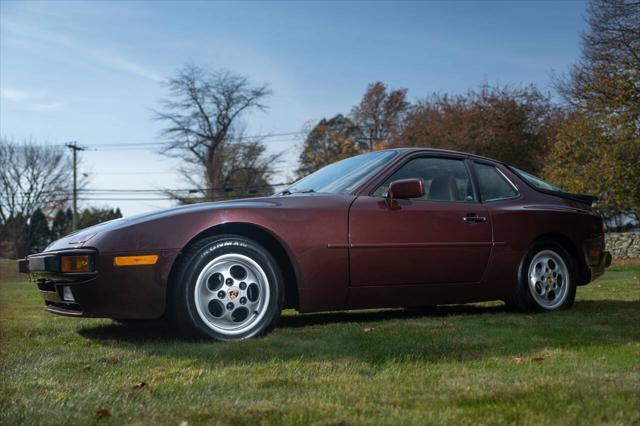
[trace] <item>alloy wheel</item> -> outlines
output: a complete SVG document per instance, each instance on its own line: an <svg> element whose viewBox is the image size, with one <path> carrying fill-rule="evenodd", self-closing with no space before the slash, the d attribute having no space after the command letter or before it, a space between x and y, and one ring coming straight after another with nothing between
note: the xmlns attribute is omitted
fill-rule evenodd
<svg viewBox="0 0 640 426"><path fill-rule="evenodd" d="M246 332L259 322L266 313L270 297L270 290L267 277L261 266L250 258L242 254L230 253L215 258L204 267L198 277L195 287L195 303L198 314L205 324L213 330L226 335L237 335Z"/></svg>
<svg viewBox="0 0 640 426"><path fill-rule="evenodd" d="M545 309L554 309L560 306L566 298L569 290L569 280L570 278L567 265L561 256L553 250L543 250L536 254L529 265L528 278L529 290L536 303L541 307Z"/></svg>

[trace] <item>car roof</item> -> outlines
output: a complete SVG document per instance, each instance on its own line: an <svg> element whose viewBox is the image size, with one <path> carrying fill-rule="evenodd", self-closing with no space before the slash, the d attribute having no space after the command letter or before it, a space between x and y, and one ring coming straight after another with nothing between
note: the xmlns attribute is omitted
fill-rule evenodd
<svg viewBox="0 0 640 426"><path fill-rule="evenodd" d="M504 162L487 157L469 153L451 150L441 149L437 148L423 147L401 147L397 148L390 148L383 151L394 151L403 154L418 152L430 153L451 154L458 155L490 162L501 164L506 164Z"/></svg>

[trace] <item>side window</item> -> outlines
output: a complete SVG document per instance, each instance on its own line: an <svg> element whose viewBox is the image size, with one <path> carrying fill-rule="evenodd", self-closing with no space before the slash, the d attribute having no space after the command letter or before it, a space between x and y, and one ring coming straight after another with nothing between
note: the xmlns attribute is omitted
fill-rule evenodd
<svg viewBox="0 0 640 426"><path fill-rule="evenodd" d="M494 166L479 163L475 163L480 188L484 201L494 201L513 198L518 196L518 192Z"/></svg>
<svg viewBox="0 0 640 426"><path fill-rule="evenodd" d="M463 160L433 157L429 158L424 157L412 159L395 172L374 192L374 196L386 196L391 182L400 179L423 178L425 187L425 195L420 199L438 201L465 202L472 202L476 200L469 174Z"/></svg>

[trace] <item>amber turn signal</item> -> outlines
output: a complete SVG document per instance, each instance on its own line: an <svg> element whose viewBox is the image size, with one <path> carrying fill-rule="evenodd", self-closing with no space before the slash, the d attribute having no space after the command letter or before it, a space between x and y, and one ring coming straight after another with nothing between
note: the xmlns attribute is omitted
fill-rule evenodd
<svg viewBox="0 0 640 426"><path fill-rule="evenodd" d="M147 265L152 265L156 263L158 259L158 255L143 255L139 256L120 256L114 257L114 266L124 266Z"/></svg>
<svg viewBox="0 0 640 426"><path fill-rule="evenodd" d="M61 256L60 261L60 271L64 273L85 272L91 272L91 264L89 255L76 255L74 256Z"/></svg>

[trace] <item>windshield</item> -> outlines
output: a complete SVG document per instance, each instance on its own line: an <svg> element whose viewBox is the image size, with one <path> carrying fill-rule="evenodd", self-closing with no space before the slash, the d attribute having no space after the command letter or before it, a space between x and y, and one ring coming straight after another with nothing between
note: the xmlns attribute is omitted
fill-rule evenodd
<svg viewBox="0 0 640 426"><path fill-rule="evenodd" d="M313 192L318 193L323 193L342 194L350 192L363 183L397 155L397 151L379 151L352 157L329 165L307 176L286 189L282 194L305 193Z"/></svg>
<svg viewBox="0 0 640 426"><path fill-rule="evenodd" d="M514 167L511 168L524 180L530 185L536 188L546 190L564 192L564 190L545 181L535 176Z"/></svg>

